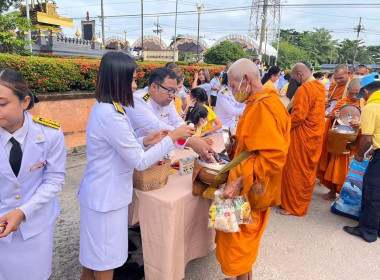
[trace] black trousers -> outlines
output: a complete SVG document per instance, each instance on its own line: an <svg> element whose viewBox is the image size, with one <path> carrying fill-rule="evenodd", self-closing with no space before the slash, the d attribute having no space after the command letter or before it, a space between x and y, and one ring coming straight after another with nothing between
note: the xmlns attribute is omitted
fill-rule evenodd
<svg viewBox="0 0 380 280"><path fill-rule="evenodd" d="M363 184L362 207L362 215L359 222L359 229L364 239L368 242L372 242L376 241L378 236L380 236L380 169L380 149L376 149L374 154L363 177Z"/></svg>

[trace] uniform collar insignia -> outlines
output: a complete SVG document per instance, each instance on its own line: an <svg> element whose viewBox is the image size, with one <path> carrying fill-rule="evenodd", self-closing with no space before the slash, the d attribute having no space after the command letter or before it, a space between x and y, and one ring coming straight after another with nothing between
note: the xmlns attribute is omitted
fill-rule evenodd
<svg viewBox="0 0 380 280"><path fill-rule="evenodd" d="M150 100L151 96L149 92L145 93L142 97L145 102L148 102Z"/></svg>
<svg viewBox="0 0 380 280"><path fill-rule="evenodd" d="M122 113L120 114L125 115L125 113L120 104L115 102L112 102L117 112Z"/></svg>
<svg viewBox="0 0 380 280"><path fill-rule="evenodd" d="M33 116L33 121L49 127L51 127L55 129L60 129L60 123L56 121L55 121L45 118L37 116Z"/></svg>

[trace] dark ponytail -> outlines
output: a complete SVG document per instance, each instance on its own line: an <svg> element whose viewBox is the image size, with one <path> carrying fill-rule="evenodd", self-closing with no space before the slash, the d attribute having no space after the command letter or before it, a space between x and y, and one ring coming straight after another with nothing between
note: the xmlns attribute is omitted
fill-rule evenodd
<svg viewBox="0 0 380 280"><path fill-rule="evenodd" d="M190 107L188 112L186 115L185 121L188 123L192 123L196 126L199 122L200 118L207 119L208 113L208 111L204 106L200 105L195 105L194 107Z"/></svg>
<svg viewBox="0 0 380 280"><path fill-rule="evenodd" d="M281 70L278 66L272 66L266 74L265 72L265 74L261 81L262 85L264 85L273 75L277 75Z"/></svg>
<svg viewBox="0 0 380 280"><path fill-rule="evenodd" d="M191 97L196 98L198 102L207 104L208 97L206 92L203 88L199 87L195 88L193 88L190 93Z"/></svg>

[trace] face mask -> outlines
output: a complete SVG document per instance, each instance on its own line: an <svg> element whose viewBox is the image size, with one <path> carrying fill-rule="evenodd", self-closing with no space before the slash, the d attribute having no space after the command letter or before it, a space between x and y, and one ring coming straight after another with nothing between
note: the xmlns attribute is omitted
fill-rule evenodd
<svg viewBox="0 0 380 280"><path fill-rule="evenodd" d="M196 100L192 99L194 100L190 100L190 106L193 107L195 106L196 102Z"/></svg>
<svg viewBox="0 0 380 280"><path fill-rule="evenodd" d="M239 87L234 96L235 100L240 103L243 103L248 99L249 95L248 90L247 92L248 87L248 83L246 88L243 92L240 90L242 82L244 78L243 77L240 83Z"/></svg>
<svg viewBox="0 0 380 280"><path fill-rule="evenodd" d="M206 126L208 122L207 121L203 119L201 125L202 128Z"/></svg>

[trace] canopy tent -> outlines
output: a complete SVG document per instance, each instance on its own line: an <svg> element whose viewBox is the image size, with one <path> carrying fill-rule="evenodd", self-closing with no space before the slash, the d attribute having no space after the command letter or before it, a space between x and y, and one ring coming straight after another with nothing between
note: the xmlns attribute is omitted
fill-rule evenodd
<svg viewBox="0 0 380 280"><path fill-rule="evenodd" d="M224 41L229 41L233 43L237 43L243 46L243 48L251 50L255 50L256 54L258 53L259 47L259 42L245 35L233 34L229 34L225 36L216 41L213 45L214 46L215 46L219 44ZM268 44L263 43L262 50L263 54L266 54L270 56L277 56L277 52L275 48Z"/></svg>
<svg viewBox="0 0 380 280"><path fill-rule="evenodd" d="M168 47L165 41L165 40L162 39L160 45L160 38L156 36L151 35L147 35L143 37L144 49L151 50L166 50ZM139 38L131 45L132 49L136 47L142 48L141 47L141 42L142 42L141 38Z"/></svg>
<svg viewBox="0 0 380 280"><path fill-rule="evenodd" d="M200 39L198 44L198 42L197 37L189 35L186 35L185 37L178 39L175 43L171 45L171 49L175 47L180 51L193 53L197 53L197 45L198 47L199 54L205 51L209 48L209 46L205 40L201 39Z"/></svg>

